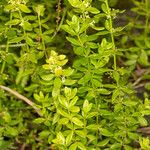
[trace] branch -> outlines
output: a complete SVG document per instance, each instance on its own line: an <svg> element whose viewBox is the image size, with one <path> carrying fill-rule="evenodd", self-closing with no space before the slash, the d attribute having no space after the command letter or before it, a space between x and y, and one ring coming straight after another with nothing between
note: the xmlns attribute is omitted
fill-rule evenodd
<svg viewBox="0 0 150 150"><path fill-rule="evenodd" d="M37 113L39 116L42 116L41 110L36 106L36 104L24 96L18 93L18 92L11 89L5 86L1 85L0 84L0 88L12 94L17 97L17 98L22 100L32 107Z"/></svg>

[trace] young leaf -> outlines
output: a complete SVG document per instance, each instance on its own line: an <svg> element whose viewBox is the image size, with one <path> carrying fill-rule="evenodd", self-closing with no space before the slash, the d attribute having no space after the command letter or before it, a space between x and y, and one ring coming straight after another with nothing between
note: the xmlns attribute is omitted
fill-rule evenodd
<svg viewBox="0 0 150 150"><path fill-rule="evenodd" d="M27 6L23 4L20 4L18 5L21 11L25 13L30 13L31 11Z"/></svg>
<svg viewBox="0 0 150 150"><path fill-rule="evenodd" d="M74 116L71 120L72 122L78 126L82 127L84 125L82 121L75 117Z"/></svg>

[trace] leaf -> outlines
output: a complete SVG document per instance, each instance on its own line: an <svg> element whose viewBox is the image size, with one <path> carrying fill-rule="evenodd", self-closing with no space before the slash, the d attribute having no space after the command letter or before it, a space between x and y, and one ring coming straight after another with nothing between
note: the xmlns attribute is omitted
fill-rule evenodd
<svg viewBox="0 0 150 150"><path fill-rule="evenodd" d="M59 108L57 108L58 113L64 117L69 118L67 119L71 118L71 115L70 115L61 109Z"/></svg>
<svg viewBox="0 0 150 150"><path fill-rule="evenodd" d="M129 137L129 138L133 140L137 140L139 137L140 136L136 133L129 132L127 133Z"/></svg>
<svg viewBox="0 0 150 150"><path fill-rule="evenodd" d="M114 70L113 72L113 76L114 80L118 83L119 79L120 79L120 75L119 75L118 71Z"/></svg>
<svg viewBox="0 0 150 150"><path fill-rule="evenodd" d="M69 107L74 106L76 103L78 99L78 97L76 95L70 102Z"/></svg>
<svg viewBox="0 0 150 150"><path fill-rule="evenodd" d="M72 144L69 148L69 150L76 150L78 145L78 143L76 142Z"/></svg>
<svg viewBox="0 0 150 150"><path fill-rule="evenodd" d="M91 124L87 126L86 129L91 130L98 130L99 129L99 125L93 124Z"/></svg>
<svg viewBox="0 0 150 150"><path fill-rule="evenodd" d="M50 134L50 131L48 130L43 130L43 131L39 133L40 138L43 139L47 138Z"/></svg>
<svg viewBox="0 0 150 150"><path fill-rule="evenodd" d="M54 74L48 74L46 75L41 75L40 77L45 81L50 81L54 78Z"/></svg>
<svg viewBox="0 0 150 150"><path fill-rule="evenodd" d="M109 31L111 28L110 24L108 20L106 20L105 23L105 28Z"/></svg>
<svg viewBox="0 0 150 150"><path fill-rule="evenodd" d="M59 97L61 85L62 84L61 81L62 80L58 77L56 77L54 80L54 86L52 91L52 95L55 99L58 95Z"/></svg>
<svg viewBox="0 0 150 150"><path fill-rule="evenodd" d="M67 25L62 25L61 28L62 29L68 33L73 36L76 35L76 34L72 28Z"/></svg>
<svg viewBox="0 0 150 150"><path fill-rule="evenodd" d="M87 132L84 131L86 130L75 130L75 133L79 136L83 138L86 138Z"/></svg>
<svg viewBox="0 0 150 150"><path fill-rule="evenodd" d="M83 109L84 113L88 113L91 109L92 108L92 104L93 103L89 104L88 100L85 100L83 104Z"/></svg>
<svg viewBox="0 0 150 150"><path fill-rule="evenodd" d="M65 38L74 45L79 46L82 44L77 40L75 38L67 37Z"/></svg>
<svg viewBox="0 0 150 150"><path fill-rule="evenodd" d="M100 88L96 90L98 91L98 92L103 95L107 95L111 94L111 91L108 90L103 88Z"/></svg>
<svg viewBox="0 0 150 150"><path fill-rule="evenodd" d="M23 4L20 4L18 5L21 11L25 13L30 13L31 11L27 6Z"/></svg>
<svg viewBox="0 0 150 150"><path fill-rule="evenodd" d="M17 37L15 38L14 38L10 40L9 39L9 43L17 43L21 42L24 38L25 37Z"/></svg>
<svg viewBox="0 0 150 150"><path fill-rule="evenodd" d="M74 113L78 113L80 110L81 109L77 106L73 106L69 108L70 111Z"/></svg>
<svg viewBox="0 0 150 150"><path fill-rule="evenodd" d="M100 131L101 134L107 137L110 137L114 135L109 131L107 129L101 128Z"/></svg>
<svg viewBox="0 0 150 150"><path fill-rule="evenodd" d="M58 122L58 124L63 124L64 125L68 124L69 120L68 118L61 118Z"/></svg>
<svg viewBox="0 0 150 150"><path fill-rule="evenodd" d="M68 0L70 4L74 7L80 7L82 3L78 0Z"/></svg>
<svg viewBox="0 0 150 150"><path fill-rule="evenodd" d="M63 85L71 85L75 84L77 80L65 79L63 83Z"/></svg>
<svg viewBox="0 0 150 150"><path fill-rule="evenodd" d="M66 140L66 144L67 146L70 145L73 137L73 131L69 131L71 132L67 135Z"/></svg>
<svg viewBox="0 0 150 150"><path fill-rule="evenodd" d="M33 40L29 37L27 35L26 39L26 43L30 46L34 46L35 45Z"/></svg>
<svg viewBox="0 0 150 150"><path fill-rule="evenodd" d="M13 25L17 25L21 22L20 21L19 19L14 19L12 20L11 20L5 23L5 25L11 25L9 26Z"/></svg>
<svg viewBox="0 0 150 150"><path fill-rule="evenodd" d="M75 117L74 116L71 120L72 122L78 126L82 127L84 125L82 121Z"/></svg>
<svg viewBox="0 0 150 150"><path fill-rule="evenodd" d="M85 146L84 147L83 143L79 142L77 142L78 146L79 149L83 150L87 150Z"/></svg>
<svg viewBox="0 0 150 150"><path fill-rule="evenodd" d="M98 143L97 146L102 147L106 146L109 142L111 140L107 138L108 139L105 139Z"/></svg>
<svg viewBox="0 0 150 150"><path fill-rule="evenodd" d="M144 87L148 90L150 91L150 83L145 83Z"/></svg>
<svg viewBox="0 0 150 150"><path fill-rule="evenodd" d="M23 26L22 24L23 29L28 31L32 31L32 26L29 22L25 21L24 20Z"/></svg>
<svg viewBox="0 0 150 150"><path fill-rule="evenodd" d="M68 77L72 75L74 71L74 69L71 69L69 66L69 68L64 70L63 73L64 76Z"/></svg>
<svg viewBox="0 0 150 150"><path fill-rule="evenodd" d="M139 115L138 120L141 126L147 126L148 124L147 120L143 117L141 115L140 117Z"/></svg>
<svg viewBox="0 0 150 150"><path fill-rule="evenodd" d="M103 12L107 14L108 12L106 4L103 3L101 6L101 7L103 11Z"/></svg>
<svg viewBox="0 0 150 150"><path fill-rule="evenodd" d="M16 128L15 127L11 127L9 126L7 127L6 128L5 135L6 133L6 135L14 137L18 135L18 132Z"/></svg>
<svg viewBox="0 0 150 150"><path fill-rule="evenodd" d="M143 50L142 49L138 60L138 61L141 65L148 66L150 65L150 63L148 61L148 57L147 53Z"/></svg>
<svg viewBox="0 0 150 150"><path fill-rule="evenodd" d="M38 118L33 121L33 122L37 124L41 124L42 123L45 121L45 118Z"/></svg>
<svg viewBox="0 0 150 150"><path fill-rule="evenodd" d="M84 84L88 82L91 78L91 74L88 73L84 75L85 76L81 78L78 82L78 84Z"/></svg>
<svg viewBox="0 0 150 150"><path fill-rule="evenodd" d="M94 7L90 7L86 9L88 10L87 11L91 12L93 14L97 14L101 12L96 8Z"/></svg>

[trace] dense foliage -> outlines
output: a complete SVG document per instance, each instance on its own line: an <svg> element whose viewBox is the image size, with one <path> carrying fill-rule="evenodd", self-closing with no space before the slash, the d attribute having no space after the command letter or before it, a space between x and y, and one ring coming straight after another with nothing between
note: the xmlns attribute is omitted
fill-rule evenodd
<svg viewBox="0 0 150 150"><path fill-rule="evenodd" d="M143 127L148 127L150 123L149 117L150 113L150 58L150 0L130 0L126 1L116 0L29 0L1 0L0 3L0 103L0 149L4 150L11 149L54 150L134 150L139 149L146 150L150 150L150 141L146 134Z"/></svg>

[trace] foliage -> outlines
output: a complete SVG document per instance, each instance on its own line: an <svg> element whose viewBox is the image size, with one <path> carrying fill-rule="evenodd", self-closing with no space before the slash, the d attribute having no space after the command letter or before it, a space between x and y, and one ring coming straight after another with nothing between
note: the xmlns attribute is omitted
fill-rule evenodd
<svg viewBox="0 0 150 150"><path fill-rule="evenodd" d="M143 83L143 81L149 81L149 25L149 1L147 0L140 2L137 0L133 0L134 7L131 9L137 17L126 26L118 26L114 23L117 17L124 14L124 11L112 8L109 6L115 6L118 1L98 0L100 1L84 0L74 0L54 1L50 2L46 0L37 1L19 0L8 0L0 2L1 9L0 12L0 71L0 99L0 149L18 149L18 147L24 148L37 149L83 150L130 150L138 148L137 143L144 150L149 149L149 139L144 137L136 131L140 127L149 126L149 121L144 117L150 115L150 106L149 95L146 90L150 90L150 86L149 82ZM136 94L136 90L145 86L143 99ZM146 20L143 26L143 17ZM140 71L141 74L137 76Z"/></svg>

